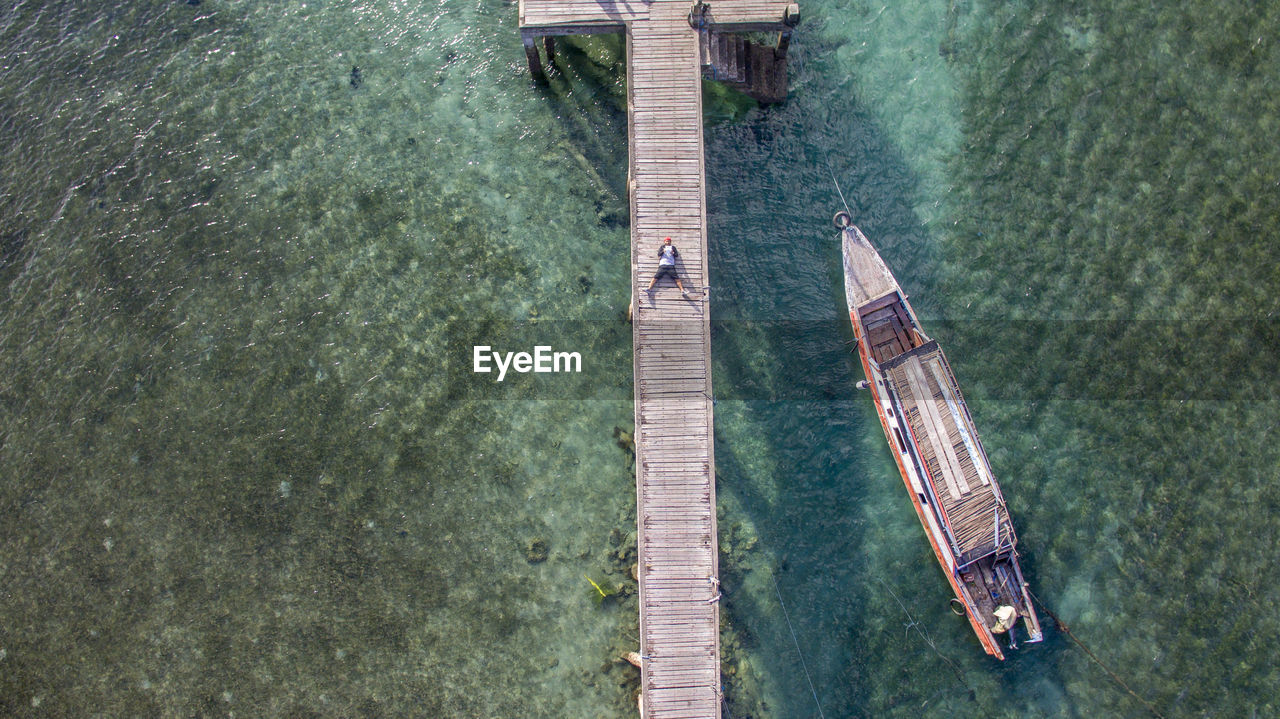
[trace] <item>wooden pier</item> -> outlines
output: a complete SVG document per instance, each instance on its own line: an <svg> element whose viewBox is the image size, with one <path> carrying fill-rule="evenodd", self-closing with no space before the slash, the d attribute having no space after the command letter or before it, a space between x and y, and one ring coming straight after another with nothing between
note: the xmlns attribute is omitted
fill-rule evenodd
<svg viewBox="0 0 1280 719"><path fill-rule="evenodd" d="M775 88L779 65L785 79L785 50L799 11L794 4L769 0L717 0L713 6L681 0L520 0L521 33L534 77L543 77L539 39L551 61L554 51L552 36L601 32L625 32L627 49L632 292L641 661L641 715L643 719L721 718L718 555L716 516L701 79L719 73L711 45L728 46L720 37L726 32L777 31L780 39L770 54L757 51ZM680 251L679 274L692 298L683 297L667 278L650 293L645 291L657 268L659 245L668 236Z"/></svg>

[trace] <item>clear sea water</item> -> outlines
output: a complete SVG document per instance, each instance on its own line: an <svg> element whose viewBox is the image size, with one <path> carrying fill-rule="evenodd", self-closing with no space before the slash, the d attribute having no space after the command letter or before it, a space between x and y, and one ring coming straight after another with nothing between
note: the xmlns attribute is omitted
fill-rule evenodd
<svg viewBox="0 0 1280 719"><path fill-rule="evenodd" d="M243 716L632 717L639 676L617 656L635 647L634 492L624 436L631 428L623 57L616 37L565 43L547 88L529 82L511 3L502 0L75 3L27 0L0 9L0 711L5 716ZM948 591L896 475L850 350L832 213L846 201L948 351L1007 496L1034 591L1102 661L1164 717L1278 716L1280 453L1277 444L1280 175L1280 5L1207 3L810 0L792 50L790 101L764 110L720 88L707 87L707 152L727 717L1151 716L1046 617L1046 642L993 662L947 605ZM545 344L583 353L583 373L494 378L470 372L473 344L509 351Z"/></svg>

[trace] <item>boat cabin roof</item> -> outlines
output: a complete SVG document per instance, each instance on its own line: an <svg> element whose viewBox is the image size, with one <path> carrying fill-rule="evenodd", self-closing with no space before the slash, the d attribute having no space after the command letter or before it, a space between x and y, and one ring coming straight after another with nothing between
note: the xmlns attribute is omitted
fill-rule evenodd
<svg viewBox="0 0 1280 719"><path fill-rule="evenodd" d="M914 437L920 461L924 463L959 561L963 564L1013 546L1016 540L1007 510L948 362L936 341L931 340L881 364L885 379Z"/></svg>

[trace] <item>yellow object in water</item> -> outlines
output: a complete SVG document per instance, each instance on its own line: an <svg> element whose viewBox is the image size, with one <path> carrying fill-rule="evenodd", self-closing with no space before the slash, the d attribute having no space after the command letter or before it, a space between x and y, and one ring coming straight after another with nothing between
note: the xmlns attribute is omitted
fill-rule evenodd
<svg viewBox="0 0 1280 719"><path fill-rule="evenodd" d="M608 596L597 583L592 580L589 576L583 575L587 580L596 590L602 598L607 598Z"/></svg>

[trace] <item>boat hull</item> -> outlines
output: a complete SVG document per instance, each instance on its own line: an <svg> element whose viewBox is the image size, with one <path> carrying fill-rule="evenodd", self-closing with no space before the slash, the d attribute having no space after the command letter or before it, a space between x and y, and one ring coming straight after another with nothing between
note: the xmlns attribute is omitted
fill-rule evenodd
<svg viewBox="0 0 1280 719"><path fill-rule="evenodd" d="M994 636L978 618L975 603L958 579L954 570L956 565L953 555L945 544L940 544L938 537L939 529L932 520L932 514L926 510L913 484L911 476L900 451L893 451L894 459L930 545L955 595L965 605L965 614L986 653L1002 660L1004 655ZM857 315L856 311L849 313L858 338L859 354L869 389L872 393L877 414L888 444L896 448L893 430L897 423L890 420L886 410L887 401L881 396L882 386L877 380L879 373L873 370L871 362L864 348L866 344Z"/></svg>
<svg viewBox="0 0 1280 719"><path fill-rule="evenodd" d="M1009 631L1011 646L1016 646L1014 622L1021 617L1026 642L1041 641L1042 633L1017 558L1014 533L1004 503L964 403L941 349L923 331L901 287L862 233L851 224L842 228L848 305L859 356L880 424L911 501L933 552L984 651L1000 660L1006 657L996 632ZM989 543L977 528L986 515L995 520ZM1015 617L1004 624L996 618L1012 609ZM994 515L981 514L994 508Z"/></svg>

